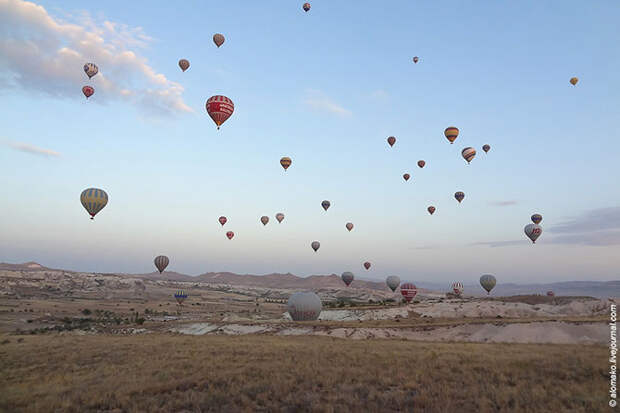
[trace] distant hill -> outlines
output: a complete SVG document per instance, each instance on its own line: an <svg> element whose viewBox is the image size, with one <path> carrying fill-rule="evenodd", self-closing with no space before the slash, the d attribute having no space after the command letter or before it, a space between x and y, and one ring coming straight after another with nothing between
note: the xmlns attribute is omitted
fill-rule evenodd
<svg viewBox="0 0 620 413"><path fill-rule="evenodd" d="M282 274L276 273L264 275L240 275L228 272L216 273L209 272L201 275L197 277L200 281L210 283L221 283L235 285L253 286L269 288L303 289L316 290L322 288L346 288L339 275L334 274L328 275L314 275L307 277L299 277L290 273ZM387 290L387 286L382 282L355 280L350 286L354 288L363 288L375 290Z"/></svg>
<svg viewBox="0 0 620 413"><path fill-rule="evenodd" d="M30 261L32 262L28 262L20 264L0 263L0 270L9 271L62 271L43 266L40 264Z"/></svg>
<svg viewBox="0 0 620 413"><path fill-rule="evenodd" d="M300 290L341 289L347 289L337 274L326 275L314 275L306 277L300 277L290 273L283 274L277 273L263 275L239 274L227 272L209 272L196 276L192 276L180 273L164 271L162 274L155 272L144 274L129 274L113 273L124 277L139 278L152 280L213 283L252 287L294 289ZM608 281L570 281L540 284L527 284L503 283L499 280L498 284L492 291L492 296L505 296L539 294L544 294L551 289L558 296L590 296L599 298L620 297L620 280ZM0 271L20 271L25 272L48 271L54 271L75 272L66 270L51 269L33 261L19 264L0 263ZM388 291L387 287L383 281L374 281L366 279L355 279L350 288L361 288L382 291ZM416 281L415 283L422 293L427 292L450 292L450 284ZM465 295L486 296L479 284L465 284Z"/></svg>
<svg viewBox="0 0 620 413"><path fill-rule="evenodd" d="M556 296L589 296L599 298L620 297L620 280L608 281L568 281L540 284L528 284L502 283L498 279L498 283L491 293L492 296L507 296L537 294L546 294L547 291L553 291ZM464 291L466 295L483 296L487 295L479 284L464 284ZM415 284L421 287L436 291L449 291L451 286L437 283L432 283L420 282Z"/></svg>

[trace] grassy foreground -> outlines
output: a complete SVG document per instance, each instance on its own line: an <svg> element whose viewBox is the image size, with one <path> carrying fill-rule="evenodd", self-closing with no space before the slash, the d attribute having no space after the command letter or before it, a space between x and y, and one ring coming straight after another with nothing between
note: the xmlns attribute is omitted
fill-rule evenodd
<svg viewBox="0 0 620 413"><path fill-rule="evenodd" d="M608 409L607 349L603 346L450 343L429 343L394 340L371 340L359 341L307 336L283 337L263 335L231 336L182 336L163 334L128 336L97 335L87 336L47 334L36 336L0 335L0 411L12 412L25 411L42 412L61 411L170 412L189 411L248 412L252 411L317 412L381 412L404 411L479 412L504 411L535 412L547 411L596 412Z"/></svg>

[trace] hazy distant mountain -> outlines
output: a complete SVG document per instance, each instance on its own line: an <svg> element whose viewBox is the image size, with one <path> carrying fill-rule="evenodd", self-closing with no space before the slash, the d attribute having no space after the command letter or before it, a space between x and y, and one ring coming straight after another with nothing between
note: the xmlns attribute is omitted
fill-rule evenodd
<svg viewBox="0 0 620 413"><path fill-rule="evenodd" d="M213 283L252 287L318 290L322 288L330 288L347 289L337 274L326 275L314 275L306 277L300 277L290 273L282 274L276 273L263 275L237 274L226 272L209 272L196 276L192 276L175 272L164 271L164 273L154 272L146 274L115 274L121 276L154 280L168 280L172 281ZM620 280L610 281L570 281L541 284L520 284L508 283L504 284L500 282L492 292L492 296L505 296L531 294L544 294L551 289L556 295L567 296L590 296L599 298L620 297ZM41 265L35 262L29 262L21 264L0 263L0 270L11 271L59 271L72 272L72 271L53 269ZM357 279L352 283L351 288L362 288L383 291L388 291L387 287L383 281L373 281L366 279ZM450 292L450 283L439 283L415 281L421 291ZM482 296L486 294L479 284L465 284L465 291L466 295Z"/></svg>
<svg viewBox="0 0 620 413"><path fill-rule="evenodd" d="M508 283L504 284L499 282L492 291L492 296L505 296L535 294L546 294L547 291L553 291L556 295L567 296L588 296L600 298L616 297L620 297L620 280L610 281L569 281L541 284L522 284ZM465 295L486 296L486 291L483 290L479 284L464 284ZM435 283L420 282L415 284L420 287L436 291L450 291L450 285Z"/></svg>
<svg viewBox="0 0 620 413"><path fill-rule="evenodd" d="M0 263L0 270L9 271L46 271L44 270L53 271L59 271L61 270L52 269L41 265L35 262L28 262L20 264Z"/></svg>

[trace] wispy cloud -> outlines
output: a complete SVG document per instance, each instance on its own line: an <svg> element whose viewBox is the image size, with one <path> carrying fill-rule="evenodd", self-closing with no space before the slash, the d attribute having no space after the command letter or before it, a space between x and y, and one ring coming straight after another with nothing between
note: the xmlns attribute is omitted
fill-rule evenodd
<svg viewBox="0 0 620 413"><path fill-rule="evenodd" d="M317 90L308 90L306 93L306 98L304 99L304 103L314 109L317 110L337 115L342 117L351 116L352 112L332 100L326 95L322 92Z"/></svg>
<svg viewBox="0 0 620 413"><path fill-rule="evenodd" d="M507 200L505 201L495 201L489 202L489 205L501 207L506 206L516 205L518 202L514 200Z"/></svg>
<svg viewBox="0 0 620 413"><path fill-rule="evenodd" d="M160 115L169 115L194 111L182 100L183 86L168 79L162 74L156 72L136 50L147 45L151 40L140 27L133 28L123 24L107 21L97 22L86 13L76 16L67 16L71 23L50 16L45 8L34 3L20 0L0 0L0 25L2 32L0 39L0 73L3 80L0 84L1 89L16 88L61 97L83 98L80 91L83 85L90 84L95 88L94 100L102 102L119 99L136 104L140 109ZM94 62L99 66L100 72L89 81L82 69L85 62Z"/></svg>
<svg viewBox="0 0 620 413"><path fill-rule="evenodd" d="M550 234L562 234L552 238L552 243L557 244L573 244L593 246L599 246L620 245L620 207L609 207L590 210L568 220L549 229Z"/></svg>
<svg viewBox="0 0 620 413"><path fill-rule="evenodd" d="M46 157L60 157L60 153L52 150L37 147L33 145L25 143L15 142L4 142L7 146L11 147L16 150L33 154Z"/></svg>

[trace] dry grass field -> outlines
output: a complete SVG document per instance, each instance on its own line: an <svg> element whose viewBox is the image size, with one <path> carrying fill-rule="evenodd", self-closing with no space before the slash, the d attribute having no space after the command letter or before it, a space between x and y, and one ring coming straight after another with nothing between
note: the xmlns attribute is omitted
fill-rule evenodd
<svg viewBox="0 0 620 413"><path fill-rule="evenodd" d="M608 379L606 371L607 348L602 346L447 343L428 343L394 340L372 340L356 341L307 336L287 337L260 335L237 336L186 336L154 333L134 336L57 334L0 336L0 410L8 412L32 411L103 412L240 412L263 411L306 412L390 412L399 411L484 412L507 411L530 412L594 412L606 410Z"/></svg>

